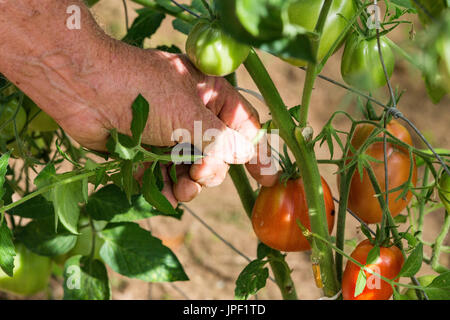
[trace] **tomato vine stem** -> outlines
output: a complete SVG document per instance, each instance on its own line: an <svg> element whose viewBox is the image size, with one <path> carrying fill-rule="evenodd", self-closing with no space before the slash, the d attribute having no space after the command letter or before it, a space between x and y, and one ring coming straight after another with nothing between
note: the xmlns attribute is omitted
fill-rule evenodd
<svg viewBox="0 0 450 320"><path fill-rule="evenodd" d="M293 154L301 172L305 187L310 217L311 227L313 231L328 239L329 237L321 180L317 162L315 156L313 145L306 142L302 134L294 135L297 128L279 93L266 69L254 50L252 50L244 64L246 68L263 96L271 112L274 124L279 130L280 137L284 140ZM322 276L324 283L324 292L326 296L334 296L339 290L339 286L337 280L333 254L331 249L323 243L319 242L316 249L320 251L317 255L322 257L320 262L321 266Z"/></svg>

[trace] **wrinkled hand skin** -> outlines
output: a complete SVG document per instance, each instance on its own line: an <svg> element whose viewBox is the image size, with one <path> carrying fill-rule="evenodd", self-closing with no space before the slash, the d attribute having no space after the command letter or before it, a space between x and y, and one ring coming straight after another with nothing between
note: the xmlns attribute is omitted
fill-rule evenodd
<svg viewBox="0 0 450 320"><path fill-rule="evenodd" d="M174 206L179 201L191 201L205 187L218 185L224 180L230 164L247 162L256 155L230 154L231 148L247 147L260 127L258 116L253 107L223 79L204 75L194 68L185 56L171 54L159 51L139 49L110 38L99 28L88 10L80 0L0 0L0 71L58 122L61 127L75 140L87 148L103 151L111 129L116 128L119 132L130 135L131 105L138 94L142 94L150 104L149 120L143 135L143 143L158 146L172 146L180 141L172 141L172 134L175 129L182 128L189 130L193 139L194 121L202 121L203 132L208 129L218 129L226 142L227 150L212 148L202 161L191 166L183 165L177 169L178 182L175 186L167 179L164 192ZM261 168L272 165L252 161L247 167L251 175L263 185L272 185L276 180L276 175L261 175ZM71 30L66 27L67 7L74 4L81 8L81 30ZM204 142L202 147L207 147L208 142Z"/></svg>

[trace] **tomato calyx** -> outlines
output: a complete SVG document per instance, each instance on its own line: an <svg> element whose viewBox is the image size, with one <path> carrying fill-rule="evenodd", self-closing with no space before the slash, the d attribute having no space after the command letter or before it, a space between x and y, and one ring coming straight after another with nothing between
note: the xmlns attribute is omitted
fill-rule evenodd
<svg viewBox="0 0 450 320"><path fill-rule="evenodd" d="M283 156L280 152L279 157L279 163L282 169L282 173L280 175L280 182L285 185L286 184L288 180L295 180L300 178L301 177L299 169L295 162L293 163L290 158L288 152L287 147L288 146L284 145L283 150Z"/></svg>

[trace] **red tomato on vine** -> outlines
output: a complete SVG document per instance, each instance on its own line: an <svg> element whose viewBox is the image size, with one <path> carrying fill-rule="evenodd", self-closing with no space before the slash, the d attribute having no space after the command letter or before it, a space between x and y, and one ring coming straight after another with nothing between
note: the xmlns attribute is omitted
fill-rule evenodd
<svg viewBox="0 0 450 320"><path fill-rule="evenodd" d="M377 276L364 270L367 281L365 287L361 294L355 296L355 290L359 273L361 268L353 262L349 260L344 271L342 282L342 294L344 300L387 300L393 295L393 290L391 285ZM399 248L392 246L390 247L380 247L380 253L378 259L373 263L365 267L388 279L395 279L398 275L403 265L404 259ZM352 253L351 257L362 264L366 264L368 255L374 246L369 240L364 240L358 245Z"/></svg>
<svg viewBox="0 0 450 320"><path fill-rule="evenodd" d="M366 223L379 223L382 219L382 211L366 169L364 169L362 181L358 172L355 173L351 181L350 192L348 202L348 207ZM389 190L399 187L409 180L411 161L408 151L401 146L388 143L387 147L388 183ZM370 162L372 168L382 191L386 191L385 182L384 149L383 142L375 142L366 149L366 154L376 159L381 162ZM401 195L402 189L389 194L389 209L393 218L406 208L412 197L412 193L408 192L405 198L396 199ZM400 140L407 144L412 145L412 139L407 129L394 119L387 126L387 131ZM374 125L366 124L356 128L351 144L356 150L365 142L374 129ZM417 168L413 159L412 177L411 181L415 187L417 181Z"/></svg>
<svg viewBox="0 0 450 320"><path fill-rule="evenodd" d="M301 178L293 180L291 179L285 183L279 182L271 187L262 187L254 206L252 214L252 223L254 231L261 242L272 248L282 251L304 251L310 249L310 245L297 223L298 218L302 225L310 230L310 224L304 186ZM322 184L324 196L328 226L328 231L331 233L334 223L335 209L331 191L326 181L322 178Z"/></svg>

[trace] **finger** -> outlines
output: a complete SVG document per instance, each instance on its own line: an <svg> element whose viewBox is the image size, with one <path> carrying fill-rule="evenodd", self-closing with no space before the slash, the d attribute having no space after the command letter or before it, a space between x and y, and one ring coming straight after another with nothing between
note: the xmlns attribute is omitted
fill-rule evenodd
<svg viewBox="0 0 450 320"><path fill-rule="evenodd" d="M229 167L223 160L215 158L210 156L207 156L202 159L200 159L190 167L190 176L192 180L203 186L207 187L211 187L219 185L225 180Z"/></svg>
<svg viewBox="0 0 450 320"><path fill-rule="evenodd" d="M259 117L257 112L245 98L240 94L226 81L216 81L216 90L220 90L220 96L215 96L210 102L210 107L218 113L220 119L229 127L235 130L250 141L255 140L261 127L259 121ZM254 155L250 161L245 166L253 178L255 178L262 186L271 186L277 181L278 177L277 171L274 160L271 156L270 148L268 148L267 136L265 134L256 146ZM217 107L218 103L222 107Z"/></svg>
<svg viewBox="0 0 450 320"><path fill-rule="evenodd" d="M267 143L264 145L260 143L257 146L257 153L255 157L249 162L245 164L247 170L254 179L263 186L269 187L274 185L278 181L279 177L279 173L275 163L275 158L271 157L270 150L266 150L267 148Z"/></svg>
<svg viewBox="0 0 450 320"><path fill-rule="evenodd" d="M178 165L176 169L177 173L177 182L173 184L173 193L176 199L181 202L188 202L194 199L202 190L202 186L191 179L189 175L189 167L185 165Z"/></svg>
<svg viewBox="0 0 450 320"><path fill-rule="evenodd" d="M173 137L174 140L179 143L189 142L202 151L204 155L207 155L231 164L242 164L247 162L253 157L255 148L250 140L238 132L226 126L224 122L220 119L210 110L204 107L200 107L200 110L190 117L193 119L184 121L185 128L175 130Z"/></svg>

